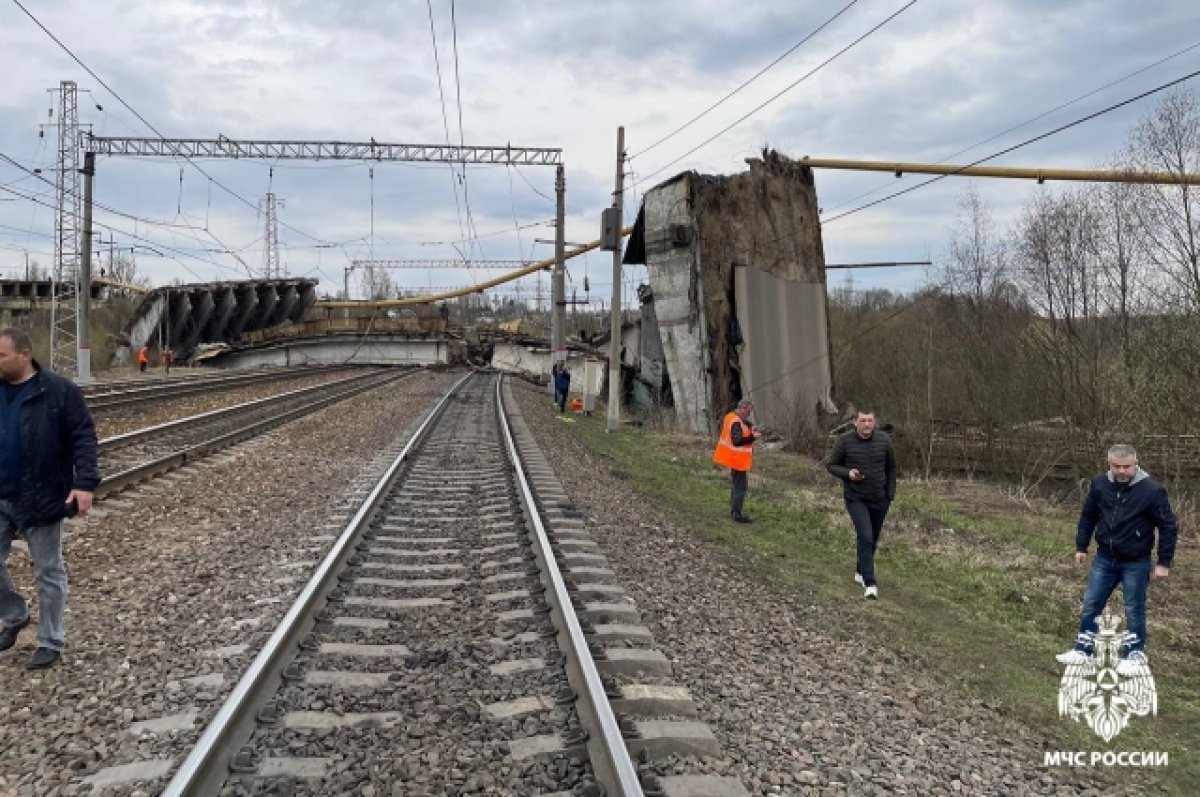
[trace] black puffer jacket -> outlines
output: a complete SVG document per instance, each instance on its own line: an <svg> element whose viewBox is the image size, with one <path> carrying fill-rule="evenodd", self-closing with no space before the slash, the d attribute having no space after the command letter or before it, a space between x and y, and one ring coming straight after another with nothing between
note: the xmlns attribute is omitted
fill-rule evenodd
<svg viewBox="0 0 1200 797"><path fill-rule="evenodd" d="M35 360L34 367L39 371L35 388L23 401L20 408L21 482L19 496L13 503L21 529L51 524L67 516L69 511L65 501L72 488L94 492L100 481L97 460L97 442L95 428L81 392L73 383L40 367Z"/></svg>
<svg viewBox="0 0 1200 797"><path fill-rule="evenodd" d="M891 436L877 428L869 438L863 439L854 429L839 436L831 453L825 463L828 471L843 481L844 498L875 502L894 500L896 489L896 463ZM857 469L865 477L860 481L850 481L849 474L851 469Z"/></svg>
<svg viewBox="0 0 1200 797"><path fill-rule="evenodd" d="M1099 551L1120 560L1136 560L1150 556L1155 544L1155 528L1159 531L1157 561L1165 567L1171 567L1177 540L1177 522L1169 503L1166 490L1139 468L1129 483L1116 482L1108 472L1095 477L1084 503L1077 529L1076 550L1086 553L1093 534Z"/></svg>

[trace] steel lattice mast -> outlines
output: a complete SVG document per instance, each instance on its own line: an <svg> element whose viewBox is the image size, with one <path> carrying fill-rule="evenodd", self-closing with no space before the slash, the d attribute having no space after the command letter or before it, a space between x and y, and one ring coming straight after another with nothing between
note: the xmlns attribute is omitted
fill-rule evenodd
<svg viewBox="0 0 1200 797"><path fill-rule="evenodd" d="M73 375L77 369L78 310L79 292L80 224L81 214L79 137L77 86L74 81L62 81L59 88L58 149L56 183L55 259L51 307L49 367L52 371Z"/></svg>
<svg viewBox="0 0 1200 797"><path fill-rule="evenodd" d="M282 204L282 200L278 200L273 192L266 195L266 219L264 263L264 278L269 279L275 279L284 277L279 254L278 243L278 228L277 205Z"/></svg>

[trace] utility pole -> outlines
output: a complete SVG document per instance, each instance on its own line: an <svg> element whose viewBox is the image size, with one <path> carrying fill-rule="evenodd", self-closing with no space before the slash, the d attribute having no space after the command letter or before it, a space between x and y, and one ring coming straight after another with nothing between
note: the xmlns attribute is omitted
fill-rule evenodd
<svg viewBox="0 0 1200 797"><path fill-rule="evenodd" d="M552 274L551 340L551 365L566 360L566 351L564 330L565 322L565 180L564 167L560 164L556 169L556 214L555 263Z"/></svg>
<svg viewBox="0 0 1200 797"><path fill-rule="evenodd" d="M613 210L611 224L615 224L613 257L612 296L610 319L609 382L607 422L606 430L610 432L619 429L621 386L621 308L622 258L621 231L623 224L623 176L625 155L624 148L624 127L620 125L618 129L617 148L617 161Z"/></svg>
<svg viewBox="0 0 1200 797"><path fill-rule="evenodd" d="M268 280L277 279L283 277L278 250L278 237L277 206L282 204L282 200L278 200L273 192L267 192L265 206L266 227L265 232L264 278Z"/></svg>
<svg viewBox="0 0 1200 797"><path fill-rule="evenodd" d="M75 381L83 386L94 382L91 372L90 319L91 289L91 264L93 229L92 217L93 211L93 180L95 172L95 152L86 152L84 157L83 178L83 226L78 288L77 319L77 376Z"/></svg>
<svg viewBox="0 0 1200 797"><path fill-rule="evenodd" d="M57 171L56 175L55 260L52 272L49 366L51 370L64 374L72 373L76 367L77 323L79 300L80 217L80 179L77 86L74 81L61 81L59 86Z"/></svg>

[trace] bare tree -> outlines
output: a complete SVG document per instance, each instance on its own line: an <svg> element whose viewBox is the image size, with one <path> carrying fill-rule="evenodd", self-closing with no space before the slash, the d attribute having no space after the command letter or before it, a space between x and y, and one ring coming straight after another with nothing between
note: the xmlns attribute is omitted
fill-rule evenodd
<svg viewBox="0 0 1200 797"><path fill-rule="evenodd" d="M1147 186L1141 191L1140 220L1149 244L1147 248L1151 261L1173 284L1173 290L1163 296L1165 300L1189 312L1200 312L1200 209L1196 208L1200 195L1195 187L1181 182L1177 184ZM1131 166L1148 170L1164 171L1177 175L1200 172L1200 104L1192 90L1182 89L1165 98L1132 132L1127 157Z"/></svg>

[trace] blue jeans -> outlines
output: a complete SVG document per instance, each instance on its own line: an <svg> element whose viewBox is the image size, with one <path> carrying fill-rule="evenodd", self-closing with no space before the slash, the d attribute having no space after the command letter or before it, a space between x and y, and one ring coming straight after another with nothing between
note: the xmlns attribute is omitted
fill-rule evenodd
<svg viewBox="0 0 1200 797"><path fill-rule="evenodd" d="M62 521L52 524L23 530L34 566L39 605L38 646L60 651L65 647L64 612L68 583L62 552ZM0 498L0 623L9 628L23 624L29 619L29 608L25 598L16 591L6 566L17 526L12 513L12 504Z"/></svg>
<svg viewBox="0 0 1200 797"><path fill-rule="evenodd" d="M860 499L847 497L844 502L856 532L856 572L862 576L865 586L877 586L874 568L874 559L884 521L890 507L890 502L885 499L870 502Z"/></svg>
<svg viewBox="0 0 1200 797"><path fill-rule="evenodd" d="M1152 564L1149 557L1137 560L1120 560L1098 552L1092 565L1084 598L1079 631L1074 649L1092 655L1098 628L1098 620L1117 585L1121 584L1125 606L1126 628L1123 643L1123 655L1127 656L1134 651L1144 652L1146 640L1146 599Z"/></svg>

